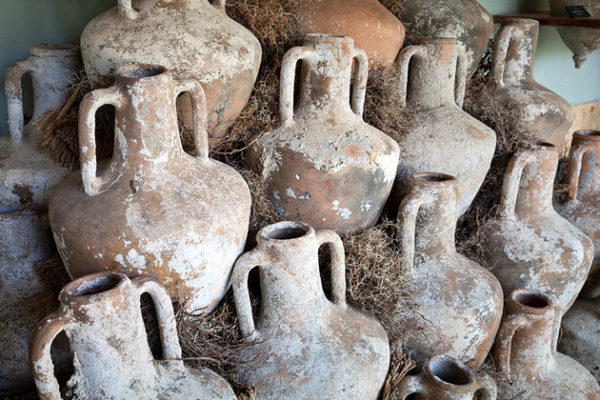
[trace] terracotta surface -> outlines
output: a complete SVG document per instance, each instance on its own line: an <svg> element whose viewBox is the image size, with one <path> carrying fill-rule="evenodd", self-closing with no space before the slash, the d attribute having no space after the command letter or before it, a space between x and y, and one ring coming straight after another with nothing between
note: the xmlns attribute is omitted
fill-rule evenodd
<svg viewBox="0 0 600 400"><path fill-rule="evenodd" d="M363 49L368 55L370 68L379 66L388 67L392 65L404 41L405 31L403 24L377 0L299 0L298 5L298 16L300 20L300 29L302 33L323 33L349 36L354 39L356 47Z"/></svg>
<svg viewBox="0 0 600 400"><path fill-rule="evenodd" d="M358 232L375 224L392 188L398 160L398 145L391 138L365 123L362 118L368 70L366 54L354 47L352 38L333 35L309 34L304 38L304 46L292 48L285 55L281 74L280 107L282 123L278 129L263 134L250 149L250 160L255 170L259 171L276 210L288 219L306 222L317 228L331 229L342 235ZM294 107L294 86L296 66L302 60L302 79L297 107ZM359 60L354 82L351 82L353 59Z"/></svg>
<svg viewBox="0 0 600 400"><path fill-rule="evenodd" d="M563 27L558 26L557 29L564 43L570 48L573 53L573 58L576 68L580 68L587 59L588 55L600 47L600 30L591 28ZM600 18L600 3L596 0L550 0L550 4L552 15L562 17L570 17L565 6L583 6L593 18Z"/></svg>
<svg viewBox="0 0 600 400"><path fill-rule="evenodd" d="M519 393L519 397L530 400L554 400L558 399L581 400L596 400L600 398L600 387L592 375L582 366L569 357L557 352L553 337L553 329L555 310L551 297L540 292L522 289L511 292L506 304L506 313L496 339L494 362L500 377L504 377L510 382L514 392Z"/></svg>
<svg viewBox="0 0 600 400"><path fill-rule="evenodd" d="M406 28L408 42L412 42L419 37L457 38L459 54L464 57L466 64L466 71L468 76L472 75L479 63L488 44L493 28L493 17L475 0L396 0L400 15L400 19Z"/></svg>
<svg viewBox="0 0 600 400"><path fill-rule="evenodd" d="M104 272L87 276L67 284L60 293L60 308L45 319L33 330L30 349L31 363L38 392L42 400L61 398L58 383L54 375L50 348L55 337L62 331L66 332L74 358L74 373L67 384L73 391L74 398L139 399L223 399L232 400L237 399L226 381L210 370L198 370L185 367L182 359L172 304L164 288L156 281L146 277L140 277L130 280L122 273ZM164 361L155 360L149 347L141 311L140 297L145 292L151 296L156 308Z"/></svg>
<svg viewBox="0 0 600 400"><path fill-rule="evenodd" d="M557 211L564 217L580 229L593 240L594 248L594 259L586 285L581 294L591 298L600 296L600 157L600 131L579 131L574 134L569 161L567 176L565 183L569 185L569 189L566 200L562 203L557 205Z"/></svg>
<svg viewBox="0 0 600 400"><path fill-rule="evenodd" d="M502 285L505 295L520 288L526 287L545 293L553 299L556 314L554 332L555 347L562 316L575 300L586 280L593 257L593 243L586 235L557 213L552 206L553 185L558 161L558 151L556 147L547 143L534 142L521 146L509 163L504 180L501 200L497 216L482 226L479 236L484 238L483 247L487 265L496 276Z"/></svg>
<svg viewBox="0 0 600 400"><path fill-rule="evenodd" d="M407 376L400 382L398 400L404 400L412 395L411 399L418 400L472 400L477 393L482 400L495 400L497 396L496 382L485 373L475 373L465 365L459 361L447 356L436 356L428 361L421 373L415 376Z"/></svg>
<svg viewBox="0 0 600 400"><path fill-rule="evenodd" d="M132 63L145 63L162 65L171 70L177 79L194 79L199 81L205 90L208 104L209 136L216 141L222 137L247 103L257 76L262 54L260 43L249 31L227 16L225 12L225 0L213 1L214 5L207 0L140 0L136 1L128 0L118 0L118 6L109 10L92 20L82 32L81 46L86 73L93 85L105 87L111 84L117 68ZM179 101L184 124L189 130L193 128L193 111L188 96Z"/></svg>
<svg viewBox="0 0 600 400"><path fill-rule="evenodd" d="M155 277L165 285L173 297L188 301L184 304L189 312L210 311L224 295L234 261L244 248L248 226L251 199L249 190L243 178L233 169L208 157L204 92L197 81L178 82L160 66L134 65L119 69L116 85L107 89L97 90L87 95L81 103L79 124L81 171L70 175L54 192L50 201L50 220L57 245L69 273L74 277L105 270L123 271L132 276L146 274ZM94 123L95 111L106 103L116 107L115 147L110 162L96 166ZM196 158L183 151L177 126L175 99L180 92L189 92L194 102Z"/></svg>
<svg viewBox="0 0 600 400"><path fill-rule="evenodd" d="M399 325L406 348L417 363L423 363L429 358L439 354L445 354L454 357L471 366L478 367L482 364L491 347L502 316L502 289L493 275L474 262L456 252L455 241L456 217L459 192L456 180L450 176L430 173L414 175L411 179L409 194L403 199L398 212L399 224L398 235L402 252L405 258L403 268L407 271L410 284L401 290L407 294L408 303L399 305L397 311Z"/></svg>
<svg viewBox="0 0 600 400"><path fill-rule="evenodd" d="M418 38L415 45L403 48L396 63L400 73L400 98L405 99L406 109L398 112L407 112L414 115L403 129L404 133L398 142L400 146L400 157L396 182L396 193L399 199L405 195L408 188L409 177L413 174L423 172L438 172L455 176L459 181L460 198L459 217L466 212L480 187L488 170L495 150L496 138L494 131L462 110L466 79L466 59L458 54L455 39Z"/></svg>
<svg viewBox="0 0 600 400"><path fill-rule="evenodd" d="M531 19L514 18L502 24L496 36L493 53L492 77L489 82L487 91L481 100L483 115L490 119L497 118L495 110L502 109L512 110L508 114L513 120L507 121L512 131L511 136L517 142L525 140L540 140L552 143L558 147L561 152L565 146L570 127L574 118L574 114L572 106L560 96L539 84L534 80L533 73L539 30L539 23Z"/></svg>
<svg viewBox="0 0 600 400"><path fill-rule="evenodd" d="M308 225L296 222L283 222L263 228L257 235L257 248L243 255L237 262L233 272L232 281L241 333L253 345L242 350L242 360L237 367L237 380L242 384L255 387L259 399L338 399L375 400L384 382L390 362L390 353L387 336L382 326L372 317L362 313L347 305L345 298L346 289L344 251L341 239L332 231L315 231ZM325 296L319 270L318 249L323 244L329 245L332 251L331 274L331 301ZM260 310L257 317L253 317L248 286L248 273L255 267L259 267L261 294Z"/></svg>

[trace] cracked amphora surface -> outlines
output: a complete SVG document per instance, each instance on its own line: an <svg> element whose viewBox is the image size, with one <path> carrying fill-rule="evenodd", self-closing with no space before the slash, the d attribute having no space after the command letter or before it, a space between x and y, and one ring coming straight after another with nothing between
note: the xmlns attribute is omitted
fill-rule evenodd
<svg viewBox="0 0 600 400"><path fill-rule="evenodd" d="M488 171L496 145L496 136L494 131L462 110L466 79L466 59L458 53L455 39L432 38L419 38L413 46L405 47L400 53L397 61L400 77L400 98L404 100L406 111L414 115L403 129L404 133L399 138L400 154L394 196L401 199L407 192L410 175L425 172L436 172L451 175L457 178L460 192L460 203L458 217L464 214L469 207L480 187Z"/></svg>
<svg viewBox="0 0 600 400"><path fill-rule="evenodd" d="M183 363L172 304L166 290L156 281L147 277L138 277L131 280L124 274L113 272L102 272L83 277L66 285L61 292L59 309L39 323L32 333L30 351L32 368L38 392L42 400L60 400L61 396L58 383L54 374L50 350L53 341L60 332L65 332L73 352L74 372L67 384L76 399L182 399L212 399L235 400L235 396L227 382L212 371L187 368ZM147 293L151 296L156 310L164 360L155 360L149 346L141 310L140 295Z"/></svg>
<svg viewBox="0 0 600 400"><path fill-rule="evenodd" d="M480 367L491 347L502 316L503 296L501 286L492 274L474 262L456 252L455 241L456 218L459 192L457 181L453 177L441 174L425 173L412 176L409 192L402 202L398 212L399 223L398 236L404 258L403 267L407 272L409 285L400 289L406 294L407 302L398 305L395 313L397 317L396 321L404 339L406 349L421 366L428 359L437 355L448 355L474 367Z"/></svg>
<svg viewBox="0 0 600 400"><path fill-rule="evenodd" d="M533 400L596 400L600 399L600 387L591 373L573 359L557 351L554 336L555 305L551 297L538 291L526 289L519 289L511 293L506 302L506 313L496 338L494 359L499 378L509 380L514 398Z"/></svg>
<svg viewBox="0 0 600 400"><path fill-rule="evenodd" d="M243 255L237 262L233 272L232 283L241 332L252 345L242 350L241 360L236 369L236 380L241 384L255 387L259 400L272 399L331 399L376 400L385 380L390 362L390 351L386 332L376 319L349 306L345 300L346 281L345 276L344 248L340 237L332 231L316 231L308 225L296 222L283 222L263 228L257 235L257 248ZM324 293L319 270L318 249L323 244L331 246L331 276L332 300L328 299ZM261 293L260 311L257 316L253 316L247 283L249 273L255 266L259 268Z"/></svg>
<svg viewBox="0 0 600 400"><path fill-rule="evenodd" d="M319 229L331 229L342 235L356 233L375 225L392 188L397 167L399 150L396 142L380 131L364 122L362 118L368 73L366 53L354 46L352 37L320 34L307 34L303 46L293 48L285 54L281 74L280 101L281 125L278 129L263 134L250 149L251 165L260 173L268 195L277 211L287 219L305 222ZM302 60L302 74L298 105L294 107L294 77L298 60ZM355 60L357 64L353 83L352 71Z"/></svg>
<svg viewBox="0 0 600 400"><path fill-rule="evenodd" d="M198 312L212 310L225 293L234 261L244 248L248 227L251 199L246 182L234 169L209 158L204 93L198 81L177 82L163 67L136 64L119 69L116 85L109 88L93 91L81 102L79 127L81 171L71 174L53 193L49 204L51 226L59 250L68 271L74 277L105 270L118 270L133 276L144 274L155 277L166 286L172 296L185 302L187 311ZM101 165L96 164L94 129L94 116L97 109L106 103L116 107L115 145L112 159ZM194 106L194 134L197 157L184 153L178 131L175 100L181 92L189 92Z"/></svg>

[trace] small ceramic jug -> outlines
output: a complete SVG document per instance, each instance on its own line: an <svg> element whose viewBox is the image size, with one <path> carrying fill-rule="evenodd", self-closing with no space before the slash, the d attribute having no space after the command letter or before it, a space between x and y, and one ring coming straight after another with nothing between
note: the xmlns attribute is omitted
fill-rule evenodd
<svg viewBox="0 0 600 400"><path fill-rule="evenodd" d="M583 295L590 298L600 296L600 161L600 131L576 131L573 137L569 159L566 182L569 190L565 201L557 204L557 211L564 217L580 229L593 240L595 252L594 259L587 282L582 291Z"/></svg>
<svg viewBox="0 0 600 400"><path fill-rule="evenodd" d="M554 304L551 297L538 291L520 289L511 293L506 303L506 313L496 339L495 356L496 369L501 377L507 379L511 384L513 392L519 394L523 399L534 400L566 399L573 400L600 400L600 387L589 371L569 357L557 352L553 337L553 328L555 316Z"/></svg>
<svg viewBox="0 0 600 400"><path fill-rule="evenodd" d="M346 288L344 250L340 237L332 231L316 231L308 225L295 222L282 222L263 228L257 235L257 248L239 258L234 268L232 282L241 333L252 345L242 350L241 360L237 367L236 378L240 384L255 387L259 399L337 399L376 400L389 368L390 353L387 335L382 327L374 318L356 310L346 304L345 297ZM331 245L332 254L331 277L332 301L325 296L319 270L318 248L325 244ZM261 298L260 311L257 318L253 317L248 286L249 271L258 266L260 274Z"/></svg>
<svg viewBox="0 0 600 400"><path fill-rule="evenodd" d="M156 281L146 277L139 277L131 280L124 274L112 272L103 272L85 276L66 285L60 293L60 308L39 323L33 331L30 349L31 363L38 392L42 400L57 400L61 399L58 383L54 375L50 349L55 337L62 331L66 332L74 357L74 374L67 383L76 398L137 399L221 399L232 400L236 398L226 381L211 371L187 368L183 364L171 300L163 287ZM140 295L147 293L152 297L157 313L160 334L165 361L158 361L153 358L147 339L141 311Z"/></svg>
<svg viewBox="0 0 600 400"><path fill-rule="evenodd" d="M472 400L477 393L481 394L480 400L495 400L497 396L497 390L495 381L485 373L475 373L465 365L459 361L447 356L437 356L429 360L419 375L406 376L399 384L399 400L404 400L412 395L411 399L420 400Z"/></svg>

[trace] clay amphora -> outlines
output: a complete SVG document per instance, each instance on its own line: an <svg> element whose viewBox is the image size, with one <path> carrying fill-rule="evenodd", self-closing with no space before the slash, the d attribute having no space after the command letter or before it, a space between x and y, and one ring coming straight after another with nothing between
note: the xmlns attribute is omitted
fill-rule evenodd
<svg viewBox="0 0 600 400"><path fill-rule="evenodd" d="M356 47L363 49L367 53L370 68L381 66L388 67L392 65L404 41L405 31L403 24L377 0L299 0L297 13L300 21L300 29L302 33L323 33L349 36L354 39Z"/></svg>
<svg viewBox="0 0 600 400"><path fill-rule="evenodd" d="M74 373L67 385L72 389L74 398L141 399L225 399L232 400L236 398L226 381L210 370L198 370L185 367L182 360L173 307L165 289L155 280L145 277L130 279L124 274L112 272L102 272L83 277L66 285L60 293L60 308L46 318L33 330L30 349L32 368L37 389L41 399L60 399L59 386L54 374L50 350L53 341L60 332L65 331L74 355ZM147 292L153 300L157 314L164 361L155 360L150 349L142 316L140 296Z"/></svg>
<svg viewBox="0 0 600 400"><path fill-rule="evenodd" d="M106 89L96 90L86 96L81 104L79 122L81 172L73 173L54 191L50 201L50 221L58 248L68 271L74 277L108 269L125 272L131 276L145 274L153 276L166 286L172 296L184 301L187 310L192 312L212 310L225 293L233 263L244 247L248 227L251 199L248 187L242 177L233 169L208 157L205 99L203 89L197 81L178 82L162 67L137 64L120 68L115 86ZM105 103L116 107L115 147L111 161L97 167L95 154L94 117L96 110ZM194 107L196 158L184 152L178 132L175 99L180 92L190 92Z"/></svg>
<svg viewBox="0 0 600 400"><path fill-rule="evenodd" d="M399 146L389 137L362 120L368 70L366 52L354 47L352 38L334 35L310 34L305 36L304 46L292 48L284 57L281 75L280 102L281 126L274 131L263 134L251 149L250 158L254 168L259 171L276 210L288 219L306 222L315 227L331 229L342 235L358 232L375 224L392 188L398 160ZM302 60L302 78L297 109L294 110L294 77L298 60ZM353 59L359 60L355 78L351 83ZM350 100L351 86L353 96Z"/></svg>
<svg viewBox="0 0 600 400"><path fill-rule="evenodd" d="M561 203L557 204L557 211L564 217L580 229L593 240L595 252L594 259L587 282L581 294L591 298L600 296L600 167L600 131L577 131L573 137L570 155L566 182L569 188L566 200Z"/></svg>
<svg viewBox="0 0 600 400"><path fill-rule="evenodd" d="M415 114L399 141L400 149L400 158L396 182L398 199L404 196L408 188L409 177L413 174L423 172L437 172L452 175L458 179L460 195L460 204L458 216L463 215L471 204L485 177L494 153L496 142L495 132L462 110L466 78L466 62L464 57L459 57L455 39L418 38L415 45L404 48L400 53L397 64L400 74L400 98L405 101L406 110Z"/></svg>
<svg viewBox="0 0 600 400"><path fill-rule="evenodd" d="M493 28L493 17L475 0L447 0L443 1L433 0L396 0L399 17L406 27L408 42L412 42L419 37L434 37L457 38L459 54L464 57L467 76L471 76L477 67L488 44Z"/></svg>
<svg viewBox="0 0 600 400"><path fill-rule="evenodd" d="M513 18L502 24L495 38L493 56L492 75L486 92L480 100L483 115L490 119L496 118L496 109L509 110L510 121L506 121L517 142L525 140L540 140L555 144L562 153L574 116L573 107L560 96L534 81L533 73L539 30L539 22L531 19Z"/></svg>
<svg viewBox="0 0 600 400"><path fill-rule="evenodd" d="M439 354L449 355L473 367L480 367L491 347L502 316L503 293L500 285L493 275L474 262L456 252L455 241L456 217L459 193L457 181L453 177L441 174L425 173L411 176L409 194L403 199L398 212L399 224L398 235L404 260L404 267L410 279L408 287L400 289L407 294L408 304L399 305L397 312L403 323L399 324L406 347L416 362L423 363L429 358Z"/></svg>
<svg viewBox="0 0 600 400"><path fill-rule="evenodd" d="M222 137L247 103L257 76L262 54L260 43L253 34L226 15L225 10L226 0L217 0L213 6L208 0L118 0L118 5L95 18L85 27L81 39L81 48L86 72L93 85L105 87L111 84L117 68L132 63L145 63L162 65L171 70L177 80L192 79L200 81L206 93L210 137L216 140ZM193 129L192 106L188 97L177 102L181 107L183 121L187 129Z"/></svg>
<svg viewBox="0 0 600 400"><path fill-rule="evenodd" d="M556 314L555 337L555 347L562 316L573 303L584 284L589 271L593 255L593 243L586 235L557 213L552 206L553 187L558 161L558 148L550 143L534 142L521 145L508 165L502 190L502 195L497 216L483 225L479 234L484 240L482 244L487 265L496 276L502 285L505 295L520 288L526 287L543 292L552 298Z"/></svg>
<svg viewBox="0 0 600 400"><path fill-rule="evenodd" d="M436 356L428 361L419 375L408 375L399 384L400 391L397 399L404 400L412 395L414 400L472 400L476 393L480 393L482 400L495 400L497 396L497 390L495 381L485 373L476 373L459 361L447 356Z"/></svg>
<svg viewBox="0 0 600 400"><path fill-rule="evenodd" d="M571 308L565 315L562 321L561 329L561 338L558 347L559 351L571 357L584 366L594 374L595 378L600 382L600 297L592 300L581 298L577 300Z"/></svg>
<svg viewBox="0 0 600 400"><path fill-rule="evenodd" d="M257 248L241 257L234 268L232 282L241 333L252 345L242 351L236 374L238 382L255 388L259 399L338 399L375 400L384 382L388 369L390 358L388 339L383 327L373 318L348 306L345 300L345 265L343 244L338 235L331 231L316 231L308 225L296 222L283 222L263 228L257 235ZM319 271L318 248L325 244L330 245L332 253L331 273L332 301L325 297ZM261 300L258 317L253 317L248 288L249 271L258 266L260 274Z"/></svg>
<svg viewBox="0 0 600 400"><path fill-rule="evenodd" d="M499 376L508 379L514 392L524 399L533 400L554 400L558 399L581 400L596 400L600 398L600 388L592 375L582 366L569 357L557 352L553 337L555 306L551 297L538 291L520 289L511 293L506 303L506 313L496 339L494 359Z"/></svg>
<svg viewBox="0 0 600 400"><path fill-rule="evenodd" d="M70 172L58 164L46 152L39 150L42 138L38 127L31 123L24 125L23 104L21 79L24 74L29 73L33 84L33 97L34 109L31 121L35 123L48 112L58 107L68 97L70 90L70 82L81 67L81 57L77 46L66 44L43 43L32 46L27 60L14 63L7 69L5 87L8 106L8 119L10 136L0 137L0 211L18 207L24 204L46 205L50 191Z"/></svg>
<svg viewBox="0 0 600 400"><path fill-rule="evenodd" d="M557 29L563 41L572 52L576 68L580 68L587 59L589 54L600 47L600 34L599 29L574 27L566 27L557 26ZM583 6L593 18L600 18L600 3L595 0L550 0L550 5L553 16L570 18L566 8L568 6Z"/></svg>

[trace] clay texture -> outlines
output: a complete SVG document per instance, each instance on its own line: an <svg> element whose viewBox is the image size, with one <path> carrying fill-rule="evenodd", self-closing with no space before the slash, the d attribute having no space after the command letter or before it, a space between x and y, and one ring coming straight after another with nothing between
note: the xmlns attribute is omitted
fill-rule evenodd
<svg viewBox="0 0 600 400"><path fill-rule="evenodd" d="M407 349L417 363L423 363L429 358L439 354L449 355L473 367L481 366L491 347L502 316L503 293L500 285L493 275L474 262L456 252L455 241L456 217L459 193L456 179L446 175L427 173L412 176L408 195L403 199L398 212L399 224L398 235L404 260L403 269L409 272L410 285L400 289L407 294L408 304L399 305L396 311L400 330Z"/></svg>
<svg viewBox="0 0 600 400"><path fill-rule="evenodd" d="M254 169L260 173L268 194L276 210L288 219L306 222L317 228L331 229L342 235L354 233L375 225L393 185L400 150L394 140L362 121L368 70L366 52L354 47L352 38L334 35L310 34L304 38L304 46L292 48L285 54L281 73L280 108L282 124L278 129L263 134L251 148L249 156ZM294 111L294 76L298 60L302 60L302 77L298 105ZM353 59L359 60L353 83L351 83Z"/></svg>
<svg viewBox="0 0 600 400"><path fill-rule="evenodd" d="M594 247L594 259L587 282L582 292L584 296L592 298L600 295L600 206L599 202L600 196L600 131L579 131L574 133L570 154L566 182L569 188L566 200L556 205L557 211L564 217L580 229L593 240Z"/></svg>
<svg viewBox="0 0 600 400"><path fill-rule="evenodd" d="M249 31L227 16L225 12L226 0L215 1L213 6L208 0L135 0L132 8L132 0L118 0L118 6L109 10L92 20L82 32L81 47L86 74L94 85L104 87L112 84L115 72L119 67L132 63L144 63L162 65L171 70L178 80L192 79L200 81L206 93L208 105L209 135L216 141L222 137L247 103L257 76L262 54L260 43ZM183 97L179 102L183 123L190 131L193 127L193 110L188 97Z"/></svg>
<svg viewBox="0 0 600 400"><path fill-rule="evenodd" d="M507 300L506 313L496 339L495 356L496 369L501 377L508 379L515 393L519 393L522 398L530 400L553 400L558 399L581 400L596 400L600 398L600 387L592 375L582 366L569 357L557 352L553 336L553 328L555 311L553 302L551 297L536 291L521 289L513 292Z"/></svg>
<svg viewBox="0 0 600 400"><path fill-rule="evenodd" d="M368 56L370 68L377 67L388 67L392 65L404 41L405 31L403 24L377 0L299 0L298 5L298 15L300 22L300 29L302 33L322 33L348 36L354 39L356 47L363 49Z"/></svg>
<svg viewBox="0 0 600 400"><path fill-rule="evenodd" d="M66 332L74 358L74 373L67 384L75 398L138 399L219 399L236 400L235 396L227 382L210 370L198 370L185 367L183 363L171 301L164 288L156 281L146 277L140 277L130 280L122 273L104 272L89 275L66 285L60 293L60 308L41 322L33 331L31 343L31 364L38 392L42 400L60 400L59 385L54 375L50 348L55 337L62 331ZM155 360L149 347L141 311L140 296L144 293L150 294L155 305L165 361Z"/></svg>
<svg viewBox="0 0 600 400"><path fill-rule="evenodd" d="M192 313L212 310L225 293L233 263L244 247L248 228L251 198L249 190L243 178L233 169L208 157L205 98L202 88L196 81L178 82L160 66L133 65L119 69L116 84L108 89L97 90L87 95L81 103L79 124L81 171L70 175L54 192L50 201L50 220L57 246L69 273L74 277L105 270L118 270L133 276L144 274L155 277L166 286L172 296L186 302L186 309ZM96 165L94 130L96 110L105 103L116 107L115 145L112 159L104 164ZM197 156L193 157L183 151L178 131L175 100L181 92L189 92L194 104L194 134Z"/></svg>
<svg viewBox="0 0 600 400"><path fill-rule="evenodd" d="M496 136L494 131L462 110L466 79L466 59L457 52L456 39L419 38L414 46L405 47L400 53L397 61L400 77L400 98L405 100L406 108L397 112L408 112L414 114L398 141L400 148L400 155L395 190L399 199L407 193L409 179L412 174L424 172L436 172L455 176L458 180L460 195L459 216L463 215L469 207L480 187L490 166L496 144Z"/></svg>
<svg viewBox="0 0 600 400"><path fill-rule="evenodd" d="M344 250L340 237L332 231L316 231L308 225L296 222L282 222L263 228L257 235L257 248L243 255L237 262L233 272L232 281L241 333L253 345L242 350L241 361L237 367L236 378L241 384L255 387L259 399L335 399L376 400L384 382L390 362L390 353L387 336L383 328L375 319L348 306L345 300L345 273ZM325 244L331 246L332 255L331 272L331 301L325 296L319 270L318 248ZM261 302L258 317L253 317L248 286L249 271L257 266L260 272Z"/></svg>
<svg viewBox="0 0 600 400"><path fill-rule="evenodd" d="M495 400L497 396L497 390L495 381L485 373L476 373L459 361L447 356L437 356L429 360L419 375L408 375L399 384L400 389L398 399L404 400L412 395L411 399L420 400L434 399L439 400L473 400L477 392L482 400Z"/></svg>

